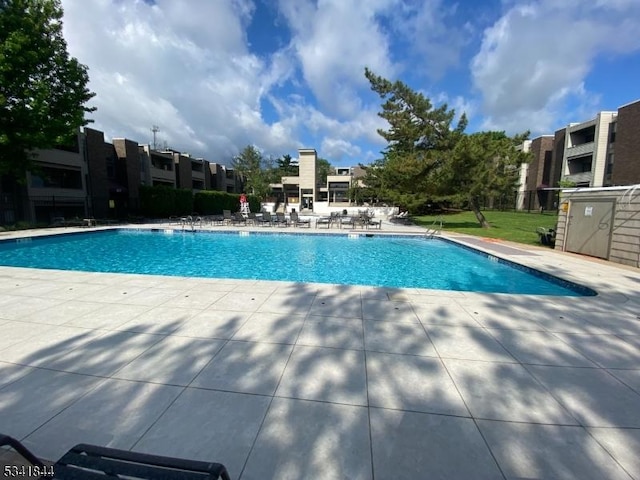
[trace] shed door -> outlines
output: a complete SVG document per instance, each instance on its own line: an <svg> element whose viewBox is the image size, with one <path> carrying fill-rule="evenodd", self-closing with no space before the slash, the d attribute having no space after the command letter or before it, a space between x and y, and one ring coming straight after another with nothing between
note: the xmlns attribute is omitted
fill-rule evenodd
<svg viewBox="0 0 640 480"><path fill-rule="evenodd" d="M566 250L572 252L607 259L609 257L615 200L611 199L571 200L567 230Z"/></svg>

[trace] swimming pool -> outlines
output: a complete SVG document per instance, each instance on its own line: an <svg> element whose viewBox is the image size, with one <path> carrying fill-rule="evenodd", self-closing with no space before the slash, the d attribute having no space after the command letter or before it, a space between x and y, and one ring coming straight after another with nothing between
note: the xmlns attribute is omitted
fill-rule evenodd
<svg viewBox="0 0 640 480"><path fill-rule="evenodd" d="M222 233L115 229L108 231L60 235L0 242L0 265L52 269L200 277L276 280L410 288L421 288L466 291L570 296L594 295L589 289L522 267L518 267L498 259L444 240L419 237L292 234Z"/></svg>

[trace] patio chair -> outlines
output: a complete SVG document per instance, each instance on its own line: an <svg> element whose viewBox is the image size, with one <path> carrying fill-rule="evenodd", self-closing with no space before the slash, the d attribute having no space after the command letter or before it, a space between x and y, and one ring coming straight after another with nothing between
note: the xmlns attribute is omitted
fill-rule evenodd
<svg viewBox="0 0 640 480"><path fill-rule="evenodd" d="M223 223L226 224L230 224L232 221L232 215L230 210L223 210Z"/></svg>
<svg viewBox="0 0 640 480"><path fill-rule="evenodd" d="M53 465L46 465L17 440L9 436L0 434L0 447L9 446L29 463L32 467L26 466L10 465L4 466L3 475L10 477L32 477L31 472L37 478L43 479L72 480L80 479L87 480L110 478L150 479L174 479L195 480L214 479L231 480L226 467L219 463L215 463L182 459L140 453L85 444L79 444L71 449Z"/></svg>
<svg viewBox="0 0 640 480"><path fill-rule="evenodd" d="M288 226L288 222L284 213L282 212L276 212L275 224L279 226Z"/></svg>
<svg viewBox="0 0 640 480"><path fill-rule="evenodd" d="M310 219L300 219L298 213L296 212L291 212L290 217L290 219L294 227L302 226L303 227L310 227Z"/></svg>
<svg viewBox="0 0 640 480"><path fill-rule="evenodd" d="M235 225L246 225L246 223L247 219L245 218L241 212L235 212L231 220L232 224Z"/></svg>
<svg viewBox="0 0 640 480"><path fill-rule="evenodd" d="M354 217L348 216L342 216L338 218L339 223L339 227L342 229L344 224L350 228L355 228L356 219Z"/></svg>
<svg viewBox="0 0 640 480"><path fill-rule="evenodd" d="M272 220L271 216L269 212L263 212L262 216L257 218L258 223L262 226L267 225L267 226L271 226L272 224Z"/></svg>
<svg viewBox="0 0 640 480"><path fill-rule="evenodd" d="M247 224L256 225L257 223L257 217L255 212L250 212L248 213Z"/></svg>
<svg viewBox="0 0 640 480"><path fill-rule="evenodd" d="M316 221L316 228L319 228L325 225L327 229L331 227L332 221L332 217L319 217Z"/></svg>

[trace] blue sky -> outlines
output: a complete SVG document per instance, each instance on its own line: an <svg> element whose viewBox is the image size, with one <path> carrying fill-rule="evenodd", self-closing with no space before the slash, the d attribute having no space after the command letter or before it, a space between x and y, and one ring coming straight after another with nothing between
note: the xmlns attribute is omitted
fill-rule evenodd
<svg viewBox="0 0 640 480"><path fill-rule="evenodd" d="M266 157L297 156L297 148L314 148L335 166L367 164L379 157L386 144L375 130L386 126L378 116L381 102L364 77L365 65L384 78L402 81L429 97L434 105L446 104L469 117L468 132L491 129L517 133L530 129L532 135L549 134L571 122L585 121L600 110L613 110L640 97L640 0L464 0L453 2L442 0L154 0L61 0L65 13L64 33L71 54L89 67L90 87L96 94L93 127L105 131L107 139L125 137L145 144L152 141L151 125L159 126L158 143L221 163L228 163L245 145L255 145Z"/></svg>

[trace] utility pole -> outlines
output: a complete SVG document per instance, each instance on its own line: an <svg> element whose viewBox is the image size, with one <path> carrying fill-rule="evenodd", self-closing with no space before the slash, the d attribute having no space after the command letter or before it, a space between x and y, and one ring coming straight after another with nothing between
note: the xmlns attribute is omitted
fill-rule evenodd
<svg viewBox="0 0 640 480"><path fill-rule="evenodd" d="M160 131L159 127L157 125L153 125L151 129L151 130L153 133L153 149L156 150L156 135L158 131Z"/></svg>

